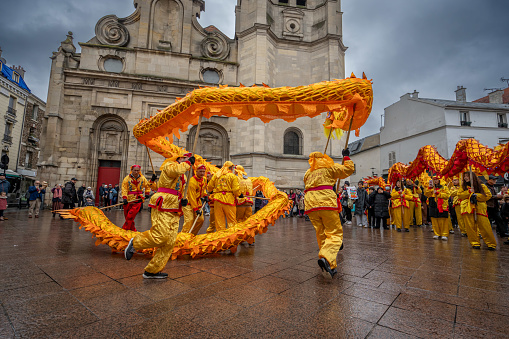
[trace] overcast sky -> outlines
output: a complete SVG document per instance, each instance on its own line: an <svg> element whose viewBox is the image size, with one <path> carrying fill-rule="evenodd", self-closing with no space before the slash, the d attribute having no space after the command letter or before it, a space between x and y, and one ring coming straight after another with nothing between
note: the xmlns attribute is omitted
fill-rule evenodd
<svg viewBox="0 0 509 339"><path fill-rule="evenodd" d="M417 90L421 97L455 100L454 91L459 84L467 88L467 101L475 100L488 94L485 88L504 88L508 85L500 81L502 77L509 78L509 40L508 29L509 0L343 0L343 40L348 49L346 53L346 74L353 72L360 77L363 71L374 81L374 108L368 121L361 131L361 137L378 132L384 108L399 100L403 94ZM3 0L2 13L9 13L11 20L4 16L0 23L0 45L8 65L22 65L26 71L25 79L32 92L44 100L47 96L51 52L56 51L68 30L74 33L76 47L93 37L96 22L104 15L113 14L123 18L135 11L132 0L12 0ZM202 14L200 22L204 27L213 24L230 37L234 37L234 8L237 0L206 0L206 12Z"/></svg>

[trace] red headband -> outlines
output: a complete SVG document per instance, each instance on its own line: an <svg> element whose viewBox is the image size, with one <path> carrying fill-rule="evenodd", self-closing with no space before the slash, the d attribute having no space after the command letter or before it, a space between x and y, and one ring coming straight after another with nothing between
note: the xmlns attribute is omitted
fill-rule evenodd
<svg viewBox="0 0 509 339"><path fill-rule="evenodd" d="M141 169L141 166L139 165L132 165L131 168L132 171L134 168L137 168Z"/></svg>
<svg viewBox="0 0 509 339"><path fill-rule="evenodd" d="M200 169L206 169L206 166L202 164L202 166L201 164L198 168L197 166L197 170Z"/></svg>

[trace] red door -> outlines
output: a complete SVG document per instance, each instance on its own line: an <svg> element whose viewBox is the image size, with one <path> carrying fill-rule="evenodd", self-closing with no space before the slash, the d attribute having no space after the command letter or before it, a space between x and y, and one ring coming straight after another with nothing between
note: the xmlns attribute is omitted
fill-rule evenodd
<svg viewBox="0 0 509 339"><path fill-rule="evenodd" d="M107 185L112 184L113 188L115 185L119 184L120 174L120 167L104 167L102 166L98 168L98 179L96 189L96 203L98 206L99 200L99 189L100 187L103 183Z"/></svg>

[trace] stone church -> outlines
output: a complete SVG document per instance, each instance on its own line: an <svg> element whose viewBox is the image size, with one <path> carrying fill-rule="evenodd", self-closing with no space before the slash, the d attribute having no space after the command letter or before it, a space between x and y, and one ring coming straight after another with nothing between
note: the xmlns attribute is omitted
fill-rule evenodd
<svg viewBox="0 0 509 339"><path fill-rule="evenodd" d="M272 87L304 85L325 80L345 78L344 55L346 49L342 41L341 0L238 0L235 9L235 35L232 39L213 26L203 28L197 21L207 2L200 0L134 0L134 13L123 19L111 14L100 18L95 27L95 36L86 43L79 43L82 52L77 54L71 31L53 55L39 166L41 178L52 185L65 182L74 177L95 189L102 183L120 183L132 164L141 164L143 172L149 175L151 170L146 148L135 139L132 133L134 125L141 119L153 115L190 91L201 86L266 84ZM302 118L290 124L278 119L266 125L259 119L241 121L233 118L213 117L202 122L196 153L219 165L228 160L244 166L250 176L268 176L281 189L303 187L302 177L308 166L308 154L313 151L323 151L326 141L323 131L324 114L315 118ZM175 144L190 150L196 136L196 126L175 140ZM339 160L342 147L338 141L332 141L328 153ZM150 151L157 172L164 158Z"/></svg>

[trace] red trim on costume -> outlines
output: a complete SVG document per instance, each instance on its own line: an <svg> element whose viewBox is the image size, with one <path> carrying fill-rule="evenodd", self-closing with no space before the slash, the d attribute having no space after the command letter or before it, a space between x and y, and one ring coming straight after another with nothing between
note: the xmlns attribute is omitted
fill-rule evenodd
<svg viewBox="0 0 509 339"><path fill-rule="evenodd" d="M165 193L174 195L180 198L181 198L181 193L179 191L172 189L163 187L159 187L161 188L158 188L157 193Z"/></svg>
<svg viewBox="0 0 509 339"><path fill-rule="evenodd" d="M138 194L143 194L143 192L141 191L129 191L128 194L136 195L136 194L140 195Z"/></svg>
<svg viewBox="0 0 509 339"><path fill-rule="evenodd" d="M488 218L488 215L487 214L483 214L477 213L477 216L482 216ZM469 214L474 214L472 210L472 213L465 212L461 213L462 215Z"/></svg>
<svg viewBox="0 0 509 339"><path fill-rule="evenodd" d="M307 189L304 191L306 193L310 191L314 191L325 190L330 189L328 190L333 190L333 186L327 186L323 185L325 186L318 186L313 188Z"/></svg>
<svg viewBox="0 0 509 339"><path fill-rule="evenodd" d="M162 208L162 204L164 200L165 199L161 196L159 197L158 197L155 204L149 204L149 207L154 208L162 212L169 212L176 213L180 213L182 212L181 207L175 209L175 208L170 209Z"/></svg>
<svg viewBox="0 0 509 339"><path fill-rule="evenodd" d="M182 163L186 163L190 166L192 166L191 162L189 161L185 161Z"/></svg>
<svg viewBox="0 0 509 339"><path fill-rule="evenodd" d="M349 156L345 156L343 159L346 161L351 160Z"/></svg>

